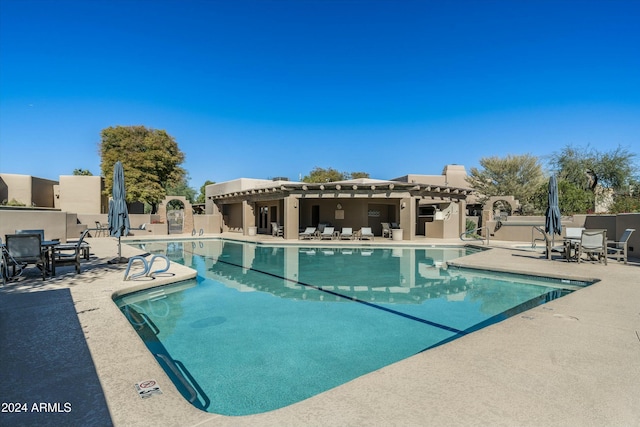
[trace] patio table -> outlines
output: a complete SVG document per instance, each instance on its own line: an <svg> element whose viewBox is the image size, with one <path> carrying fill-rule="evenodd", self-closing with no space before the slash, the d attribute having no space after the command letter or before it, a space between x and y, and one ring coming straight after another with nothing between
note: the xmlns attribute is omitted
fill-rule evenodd
<svg viewBox="0 0 640 427"><path fill-rule="evenodd" d="M581 240L580 238L570 237L569 238L565 237L564 239L565 249L565 256L568 262L577 261L578 254L578 250ZM573 250L573 255L571 254Z"/></svg>

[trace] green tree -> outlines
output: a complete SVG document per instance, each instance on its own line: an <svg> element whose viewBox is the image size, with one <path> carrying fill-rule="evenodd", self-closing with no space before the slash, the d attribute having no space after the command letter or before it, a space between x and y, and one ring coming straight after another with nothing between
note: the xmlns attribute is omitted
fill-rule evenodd
<svg viewBox="0 0 640 427"><path fill-rule="evenodd" d="M567 145L560 151L552 154L549 161L550 167L558 178L561 210L565 214L576 213L585 213L594 208L595 204L594 192L596 184L607 190L612 190L614 194L613 205L609 208L613 212L628 212L637 209L633 194L633 188L638 184L633 175L637 169L634 164L635 154L620 146L608 152L600 152L588 146L584 148ZM570 183L565 194L560 189L563 180ZM568 211L563 211L563 203L567 204Z"/></svg>
<svg viewBox="0 0 640 427"><path fill-rule="evenodd" d="M616 194L613 205L611 207L611 213L635 213L640 212L640 177L633 177L629 180L629 184L627 189Z"/></svg>
<svg viewBox="0 0 640 427"><path fill-rule="evenodd" d="M627 189L633 178L633 172L638 169L634 166L635 154L626 149L619 146L610 152L600 152L589 147L581 148L567 145L560 151L552 154L549 163L551 168L556 174L559 180L567 180L584 189L590 189L593 185L593 176L597 177L597 183L606 188L618 191Z"/></svg>
<svg viewBox="0 0 640 427"><path fill-rule="evenodd" d="M545 180L541 165L538 158L529 154L523 155L508 155L503 158L494 156L480 159L481 170L472 166L467 180L472 188L479 192L483 201L492 196L505 196L512 195L523 204L529 204L535 201L535 196L538 189Z"/></svg>
<svg viewBox="0 0 640 427"><path fill-rule="evenodd" d="M352 172L350 175L350 179L366 178L370 178L370 177L369 173L363 172Z"/></svg>
<svg viewBox="0 0 640 427"><path fill-rule="evenodd" d="M196 203L205 203L206 201L206 186L213 184L215 184L215 182L208 180L206 180L204 184L200 187L200 192L196 199Z"/></svg>
<svg viewBox="0 0 640 427"><path fill-rule="evenodd" d="M579 213L585 213L594 207L594 193L590 191L586 191L582 188L573 183L566 180L558 180L559 209L562 215L571 215ZM533 203L536 214L544 214L548 205L548 181L545 182L539 186L534 197Z"/></svg>
<svg viewBox="0 0 640 427"><path fill-rule="evenodd" d="M369 178L369 174L365 172L354 172L350 173L346 172L340 172L333 168L326 168L315 167L308 175L302 178L302 182L313 183L319 183L340 181L358 178Z"/></svg>
<svg viewBox="0 0 640 427"><path fill-rule="evenodd" d="M75 176L93 176L93 175L89 170L83 169L74 169L73 174Z"/></svg>
<svg viewBox="0 0 640 427"><path fill-rule="evenodd" d="M127 202L141 201L151 205L151 213L155 213L159 202L165 197L167 188L178 185L185 180L186 172L180 165L184 162L184 154L179 150L177 141L163 130L149 129L143 126L117 126L103 129L101 133L100 151L101 157L101 170L105 180L105 194L111 194L113 168L116 161L120 160L124 166Z"/></svg>

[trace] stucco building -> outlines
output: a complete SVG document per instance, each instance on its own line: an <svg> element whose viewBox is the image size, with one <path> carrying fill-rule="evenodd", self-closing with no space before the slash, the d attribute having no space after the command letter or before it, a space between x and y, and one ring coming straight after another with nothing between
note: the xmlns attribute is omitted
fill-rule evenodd
<svg viewBox="0 0 640 427"><path fill-rule="evenodd" d="M284 180L264 180L244 178L206 186L206 213L220 217L221 232L236 231L244 234L261 233L271 233L273 223L284 226L284 239L297 239L300 229L308 226L317 227L322 224L334 226L338 230L348 226L357 231L363 227L371 227L375 235L382 236L382 223L394 223L403 230L403 240L412 240L417 236L441 238L456 238L465 230L467 197L473 192L466 184L466 172L463 165L447 165L441 175L409 175L389 180L367 179L363 178L337 182L317 183L292 182Z"/></svg>

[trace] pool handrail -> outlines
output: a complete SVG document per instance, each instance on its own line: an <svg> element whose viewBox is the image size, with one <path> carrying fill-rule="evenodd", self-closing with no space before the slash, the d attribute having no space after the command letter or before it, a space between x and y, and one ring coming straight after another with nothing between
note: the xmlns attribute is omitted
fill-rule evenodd
<svg viewBox="0 0 640 427"><path fill-rule="evenodd" d="M146 276L154 278L154 275L168 271L170 267L170 261L165 254L154 254L148 263L144 256L137 255L129 258L128 264L124 274L124 281L136 278ZM143 265L143 271L129 275L130 270L132 266L135 261L141 261ZM151 271L151 267L152 267L156 259L161 258L166 261L166 266L162 268L157 270Z"/></svg>
<svg viewBox="0 0 640 427"><path fill-rule="evenodd" d="M484 246L484 241L485 239L477 232L487 228L485 227L476 227L475 229L471 230L466 230L460 235L460 239L464 241L481 241ZM486 244L489 245L490 233L486 233ZM465 239L465 236L469 235L471 234L475 235L474 237Z"/></svg>

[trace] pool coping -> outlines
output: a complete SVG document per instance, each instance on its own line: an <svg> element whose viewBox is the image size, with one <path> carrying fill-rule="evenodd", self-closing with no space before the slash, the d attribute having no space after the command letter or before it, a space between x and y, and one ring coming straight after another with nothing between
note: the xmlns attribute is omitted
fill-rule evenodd
<svg viewBox="0 0 640 427"><path fill-rule="evenodd" d="M423 425L427 419L430 424L457 425L638 425L640 410L633 400L640 394L640 374L637 369L637 359L640 348L640 319L635 302L640 301L639 264L635 259L628 266L612 262L607 266L588 263L579 264L545 260L537 253L509 248L492 241L491 250L474 254L455 264L463 267L500 269L519 274L545 273L578 280L589 278L601 280L596 284L444 345L388 366L296 404L263 414L235 417L207 413L194 408L184 400L112 301L113 295L192 278L196 273L189 268L172 263L169 275L144 283L125 282L122 277L125 265L105 270L100 267L116 250L115 239L93 238L91 242L97 268L80 275L64 274L43 284L28 280L2 289L2 292L20 292L69 287L109 408L114 425L207 426L258 425ZM154 378L160 385L164 394L141 400L134 388L134 383ZM123 256L131 256L140 252L123 244ZM412 243L407 246L439 246L435 242ZM395 245L392 241L374 242L366 246ZM190 240L196 236L181 236L181 240ZM319 247L328 241L314 241ZM277 243L267 238L262 243Z"/></svg>

